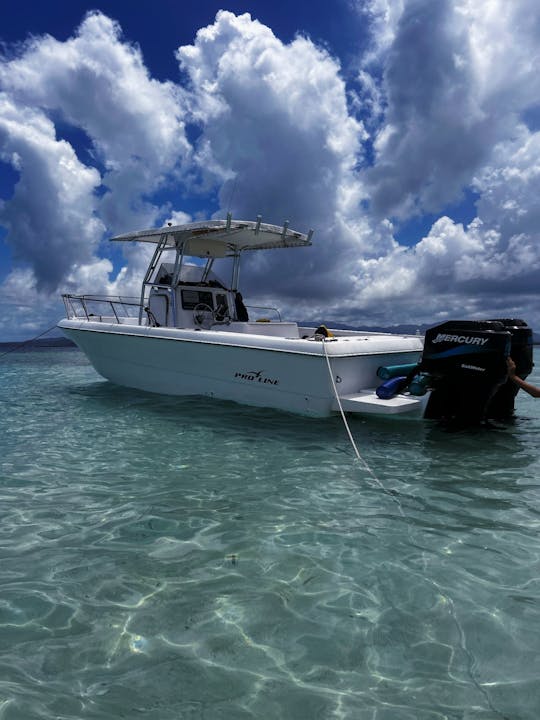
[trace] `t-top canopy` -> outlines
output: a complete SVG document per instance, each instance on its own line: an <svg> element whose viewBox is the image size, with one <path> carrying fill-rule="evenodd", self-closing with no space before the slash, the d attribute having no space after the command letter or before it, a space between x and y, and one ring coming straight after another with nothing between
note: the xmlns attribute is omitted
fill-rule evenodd
<svg viewBox="0 0 540 720"><path fill-rule="evenodd" d="M199 257L222 257L231 256L245 250L268 249L311 245L312 229L307 235L288 229L288 221L281 227L262 223L259 216L256 222L246 221L233 221L229 215L226 220L214 220L146 230L120 235L110 240L117 241L163 243L163 250L167 247L183 247L184 255Z"/></svg>

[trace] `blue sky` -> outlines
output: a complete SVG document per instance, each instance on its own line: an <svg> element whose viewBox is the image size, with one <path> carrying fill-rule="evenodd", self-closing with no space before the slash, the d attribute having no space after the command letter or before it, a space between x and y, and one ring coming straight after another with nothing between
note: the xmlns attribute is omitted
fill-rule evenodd
<svg viewBox="0 0 540 720"><path fill-rule="evenodd" d="M62 317L61 292L136 294L147 257L145 248L116 249L105 241L114 233L224 215L229 207L236 218L290 223L297 230L315 229L313 248L284 254L276 251L248 259L242 275L244 294L250 303L278 305L286 317L357 325L438 322L451 318L522 317L538 328L540 153L540 9L536 0L339 0L327 2L145 2L18 2L0 13L0 340L28 339Z"/></svg>

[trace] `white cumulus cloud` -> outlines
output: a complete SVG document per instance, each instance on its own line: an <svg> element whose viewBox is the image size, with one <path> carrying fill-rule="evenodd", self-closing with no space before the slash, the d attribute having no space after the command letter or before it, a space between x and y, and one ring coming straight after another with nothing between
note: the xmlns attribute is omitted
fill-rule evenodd
<svg viewBox="0 0 540 720"><path fill-rule="evenodd" d="M176 182L191 148L185 137L180 89L171 82L160 83L149 76L139 49L123 40L119 26L101 13L95 12L88 15L72 38L61 42L49 36L31 38L21 50L0 64L0 145L1 159L15 168L19 175L12 197L3 203L0 220L8 230L7 242L13 247L15 259L30 263L39 287L55 289L62 280L69 289L84 266L101 270L95 275L93 287L104 287L111 264L104 264L99 256L99 243L105 230L110 234L153 223L172 208L156 205L147 199L173 178ZM75 128L87 143L85 161L78 156L75 147L61 136L65 129Z"/></svg>
<svg viewBox="0 0 540 720"><path fill-rule="evenodd" d="M13 197L0 208L0 221L7 228L14 247L14 257L31 265L39 288L54 290L74 262L86 262L91 258L104 228L95 213L96 199L94 191L100 183L99 172L82 164L69 143L57 140L52 122L38 109L18 106L4 93L0 93L0 159L12 164L20 175Z"/></svg>
<svg viewBox="0 0 540 720"><path fill-rule="evenodd" d="M171 174L178 173L183 159L189 155L190 146L185 137L183 116L184 112L179 88L173 82L160 82L150 77L138 48L122 39L121 30L117 23L100 13L89 13L73 37L63 43L50 36L33 38L28 43L23 54L0 66L0 82L16 103L55 113L65 122L84 131L90 140L96 161L103 169L103 186L107 191L101 200L103 218L112 230L126 230L125 222L151 223L155 221L159 209L141 199L159 188Z"/></svg>
<svg viewBox="0 0 540 720"><path fill-rule="evenodd" d="M252 220L260 213L266 221L278 223L288 219L294 228L307 231L312 225L317 231L316 249L311 253L298 253L291 264L278 253L255 260L258 290L269 287L266 277L272 277L280 292L292 297L307 293L322 295L335 290L334 271L343 254L362 243L365 251L371 252L364 225L356 210L363 194L356 170L365 133L361 124L349 113L345 86L338 61L301 35L288 44L283 43L265 26L247 14L238 16L222 10L213 24L199 31L193 45L181 47L177 52L180 64L190 77L194 114L202 130L197 146L196 159L218 181L222 216L229 207L236 216ZM300 272L305 273L300 284L296 279ZM349 218L356 227L347 228Z"/></svg>
<svg viewBox="0 0 540 720"><path fill-rule="evenodd" d="M118 23L99 12L90 13L67 41L35 36L0 59L0 161L10 164L17 174L12 196L0 203L0 219L17 265L4 283L4 295L25 283L38 298L57 289L136 294L149 248L127 247L124 263L100 244L105 234L233 211L234 217L280 223L286 220L297 230L315 229L313 249L250 255L241 277L246 296L255 304L280 302L287 316L344 321L355 324L432 321L453 314L457 316L523 314L540 324L534 298L540 270L537 199L540 188L540 80L538 73L540 10L532 0L360 0L351 3L351 22L357 22L362 39L357 61L344 69L329 48L319 47L303 34L286 43L251 15L223 11L176 52L181 72L175 82L152 79L140 48L124 38ZM433 214L432 227L400 246L395 231L427 211ZM465 190L476 202L476 213L469 212L465 222L452 212ZM179 202L197 192L194 207Z"/></svg>

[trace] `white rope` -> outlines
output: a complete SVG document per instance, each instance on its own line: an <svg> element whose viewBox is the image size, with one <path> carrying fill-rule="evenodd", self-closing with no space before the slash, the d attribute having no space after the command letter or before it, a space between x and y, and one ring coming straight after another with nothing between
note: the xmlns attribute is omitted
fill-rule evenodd
<svg viewBox="0 0 540 720"><path fill-rule="evenodd" d="M322 340L323 349L332 386L333 390L345 428L354 451L357 458L377 481L377 479L370 467L361 455L355 442L349 427L336 386L326 346L327 339Z"/></svg>
<svg viewBox="0 0 540 720"><path fill-rule="evenodd" d="M329 373L334 393L341 415L344 424L357 458L368 472L382 491L391 497L396 504L402 517L406 517L399 499L396 494L387 489L374 472L366 461L361 455L351 433L341 402L334 379L325 343L323 339L323 347Z"/></svg>

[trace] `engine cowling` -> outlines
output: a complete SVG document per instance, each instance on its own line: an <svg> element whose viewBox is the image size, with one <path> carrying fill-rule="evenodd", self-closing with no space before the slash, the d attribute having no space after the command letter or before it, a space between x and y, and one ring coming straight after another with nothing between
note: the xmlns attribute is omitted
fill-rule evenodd
<svg viewBox="0 0 540 720"><path fill-rule="evenodd" d="M429 373L432 390L424 417L464 424L476 424L489 417L504 418L513 414L515 391L512 383L508 382L506 358L511 354L518 367L517 373L524 378L532 369L532 330L522 320L486 320L482 321L449 321L426 331L423 355L419 367L419 372Z"/></svg>

